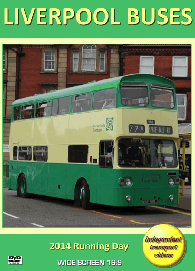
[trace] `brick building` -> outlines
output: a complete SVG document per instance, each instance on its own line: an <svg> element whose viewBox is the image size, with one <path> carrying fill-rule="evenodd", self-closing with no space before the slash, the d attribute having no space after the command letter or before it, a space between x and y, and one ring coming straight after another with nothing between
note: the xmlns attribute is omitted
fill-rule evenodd
<svg viewBox="0 0 195 271"><path fill-rule="evenodd" d="M145 73L154 74L169 78L174 82L176 89L177 96L178 116L178 120L179 124L191 122L191 46L189 45L137 45L134 44L130 45L120 45L119 55L120 59L120 74L122 75L138 73Z"/></svg>
<svg viewBox="0 0 195 271"><path fill-rule="evenodd" d="M119 64L118 45L107 45L101 44L85 45L81 44L73 45L74 44L58 45L4 45L3 48L3 127L3 170L5 176L5 167L6 163L9 158L9 135L11 116L11 105L14 100L34 95L35 94L48 92L55 89L60 89L86 83L95 80L99 80L108 78L118 76Z"/></svg>

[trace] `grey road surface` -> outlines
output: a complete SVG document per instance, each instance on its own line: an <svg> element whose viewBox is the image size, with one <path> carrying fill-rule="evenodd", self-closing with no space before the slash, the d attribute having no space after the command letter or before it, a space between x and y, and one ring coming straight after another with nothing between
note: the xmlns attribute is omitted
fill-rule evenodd
<svg viewBox="0 0 195 271"><path fill-rule="evenodd" d="M157 224L164 223L168 223L178 227L191 227L191 214L183 211L175 210L165 207L152 206L145 208L116 208L108 206L98 205L94 205L92 210L84 210L81 208L74 207L73 201L64 200L60 199L41 196L30 198L23 198L17 197L16 191L12 191L5 188L3 190L3 227L151 227Z"/></svg>

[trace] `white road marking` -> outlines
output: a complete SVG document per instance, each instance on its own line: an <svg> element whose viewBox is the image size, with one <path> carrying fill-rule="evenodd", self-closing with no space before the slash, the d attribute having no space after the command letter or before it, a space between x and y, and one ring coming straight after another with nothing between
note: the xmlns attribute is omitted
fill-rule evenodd
<svg viewBox="0 0 195 271"><path fill-rule="evenodd" d="M30 224L40 227L44 227L44 226L33 223Z"/></svg>
<svg viewBox="0 0 195 271"><path fill-rule="evenodd" d="M18 219L19 217L14 216L5 212L2 213L4 214L11 217ZM44 226L33 223L30 224L37 226L38 227L44 227Z"/></svg>
<svg viewBox="0 0 195 271"><path fill-rule="evenodd" d="M19 217L14 216L5 212L2 213L9 216L10 216L14 218L18 219Z"/></svg>

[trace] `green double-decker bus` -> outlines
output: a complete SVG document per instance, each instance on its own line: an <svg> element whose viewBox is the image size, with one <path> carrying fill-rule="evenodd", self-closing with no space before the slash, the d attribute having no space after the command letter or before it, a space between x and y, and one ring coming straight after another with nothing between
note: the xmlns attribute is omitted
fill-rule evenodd
<svg viewBox="0 0 195 271"><path fill-rule="evenodd" d="M83 85L32 96L17 100L12 105L12 115L9 144L10 150L10 159L7 164L6 171L6 187L13 190L17 190L17 195L21 197L27 197L32 194L37 194L66 199L74 200L76 206L81 206L86 209L90 208L93 203L115 206L125 206L178 205L178 195L179 173L177 151L178 129L175 86L171 80L156 75L134 74L93 82Z"/></svg>

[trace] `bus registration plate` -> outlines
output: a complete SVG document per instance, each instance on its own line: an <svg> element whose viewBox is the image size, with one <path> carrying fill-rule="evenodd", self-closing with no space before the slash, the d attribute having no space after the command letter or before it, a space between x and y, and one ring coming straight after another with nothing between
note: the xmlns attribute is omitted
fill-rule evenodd
<svg viewBox="0 0 195 271"><path fill-rule="evenodd" d="M153 200L155 199L151 200L143 200L142 203L144 204L153 203L157 203L157 200Z"/></svg>

